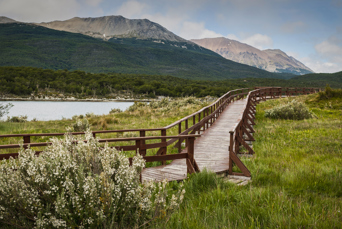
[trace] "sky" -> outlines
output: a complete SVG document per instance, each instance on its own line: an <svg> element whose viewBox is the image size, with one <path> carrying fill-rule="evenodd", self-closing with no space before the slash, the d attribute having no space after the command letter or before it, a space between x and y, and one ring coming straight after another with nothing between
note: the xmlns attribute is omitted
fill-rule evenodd
<svg viewBox="0 0 342 229"><path fill-rule="evenodd" d="M121 15L130 19L148 19L161 25L177 35L187 39L193 39L223 37L240 41L260 49L280 49L303 63L317 73L323 72L328 73L342 71L342 0L130 0L126 1L120 0L0 0L0 16L5 16L21 22L47 22L57 20L65 20L75 17L97 17L113 15Z"/></svg>

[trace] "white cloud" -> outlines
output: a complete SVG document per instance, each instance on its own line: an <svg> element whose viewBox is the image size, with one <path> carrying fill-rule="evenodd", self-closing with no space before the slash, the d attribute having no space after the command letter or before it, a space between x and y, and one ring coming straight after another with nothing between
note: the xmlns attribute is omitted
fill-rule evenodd
<svg viewBox="0 0 342 229"><path fill-rule="evenodd" d="M202 22L199 23L186 21L182 23L182 27L179 33L180 36L186 39L194 39L208 38L223 37L223 35L207 29L205 28L205 24Z"/></svg>
<svg viewBox="0 0 342 229"><path fill-rule="evenodd" d="M121 15L128 18L136 18L140 16L148 7L149 6L145 3L143 3L133 0L132 1L128 1L123 3L121 6L116 12L117 15Z"/></svg>
<svg viewBox="0 0 342 229"><path fill-rule="evenodd" d="M333 73L335 72L342 71L342 68L340 64L335 63L327 61L325 61L314 55L309 56L311 57L298 58L298 60L302 62L303 64L311 69L316 73Z"/></svg>
<svg viewBox="0 0 342 229"><path fill-rule="evenodd" d="M161 25L167 29L179 35L178 32L182 24L182 22L186 19L182 16L172 16L172 13L162 14L158 13L156 14L145 14L140 18L146 18Z"/></svg>
<svg viewBox="0 0 342 229"><path fill-rule="evenodd" d="M259 34L247 35L246 34L242 35L242 38L240 38L234 34L228 34L226 37L233 40L236 40L242 43L245 43L261 50L268 48L273 48L273 42L272 38L266 35Z"/></svg>
<svg viewBox="0 0 342 229"><path fill-rule="evenodd" d="M281 30L286 33L290 33L291 34L305 31L307 26L304 22L300 21L297 21L293 22L288 22L284 24L281 26Z"/></svg>
<svg viewBox="0 0 342 229"><path fill-rule="evenodd" d="M315 49L318 53L319 54L325 57L330 59L334 59L338 60L342 62L342 42L341 44L336 40L332 38L333 39L326 40L316 45L315 44Z"/></svg>
<svg viewBox="0 0 342 229"><path fill-rule="evenodd" d="M324 41L320 43L315 45L315 48L316 54L308 59L307 62L308 66L312 68L315 72L326 72L331 73L335 72L342 71L342 37L339 33L335 36L333 36Z"/></svg>
<svg viewBox="0 0 342 229"><path fill-rule="evenodd" d="M229 39L239 41L239 39L236 35L232 34L228 34L226 37Z"/></svg>
<svg viewBox="0 0 342 229"><path fill-rule="evenodd" d="M77 13L81 6L76 0L57 0L59 1L51 0L29 0L31 1L23 0L2 0L0 3L0 14L14 19L19 21L30 22L38 22L56 20L63 20L68 19L77 15Z"/></svg>
<svg viewBox="0 0 342 229"><path fill-rule="evenodd" d="M241 40L241 42L245 43L262 50L263 49L269 48L273 48L273 42L272 38L266 35L259 34L255 34L253 35L248 37Z"/></svg>
<svg viewBox="0 0 342 229"><path fill-rule="evenodd" d="M90 6L94 7L98 6L102 1L103 3L103 0L85 0L86 4Z"/></svg>

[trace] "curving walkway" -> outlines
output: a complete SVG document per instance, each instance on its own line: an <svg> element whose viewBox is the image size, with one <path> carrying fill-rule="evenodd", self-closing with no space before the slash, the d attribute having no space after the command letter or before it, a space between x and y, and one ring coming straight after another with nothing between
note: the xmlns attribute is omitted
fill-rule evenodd
<svg viewBox="0 0 342 229"><path fill-rule="evenodd" d="M207 169L217 173L227 171L229 167L229 152L228 150L230 138L229 132L241 119L247 100L243 99L234 102L227 106L226 108L212 126L202 133L202 137L195 139L194 152L194 156L198 166L201 171L207 168ZM187 167L185 159L177 159L168 165L146 168L142 171L142 181L152 180L159 181L166 179L170 181L173 180L184 180L187 176Z"/></svg>

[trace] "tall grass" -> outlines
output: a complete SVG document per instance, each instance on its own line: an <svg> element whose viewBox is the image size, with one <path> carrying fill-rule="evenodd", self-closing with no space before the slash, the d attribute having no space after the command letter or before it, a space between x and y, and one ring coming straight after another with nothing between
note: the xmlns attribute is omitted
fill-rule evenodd
<svg viewBox="0 0 342 229"><path fill-rule="evenodd" d="M264 117L264 110L269 109L275 106L287 103L294 98L279 99L265 102L257 106L254 149L256 153L253 158L242 159L252 174L252 182L246 186L238 186L225 181L213 174L206 172L194 175L185 184L186 194L184 202L178 211L171 215L167 222L161 222L154 228L342 228L342 115L341 110L326 107L321 109L318 103L313 102L317 95L309 95L295 98L300 101L306 102L318 118L307 120L275 120Z"/></svg>

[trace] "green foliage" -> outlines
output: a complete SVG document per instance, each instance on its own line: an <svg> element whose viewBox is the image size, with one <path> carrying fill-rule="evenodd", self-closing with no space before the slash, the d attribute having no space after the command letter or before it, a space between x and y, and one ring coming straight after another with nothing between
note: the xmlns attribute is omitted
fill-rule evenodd
<svg viewBox="0 0 342 229"><path fill-rule="evenodd" d="M27 122L27 118L28 118L27 116L23 116L19 115L21 116L17 116L7 117L7 118L6 122L16 122L18 123Z"/></svg>
<svg viewBox="0 0 342 229"><path fill-rule="evenodd" d="M27 66L57 70L61 69L74 70L81 70L94 73L104 73L111 72L135 74L164 75L170 75L187 79L206 80L220 80L232 78L243 78L247 77L264 78L288 78L288 75L275 74L256 68L231 61L226 59L207 49L200 49L196 50L190 47L190 50L179 47L175 47L172 43L161 45L149 40L140 41L139 39L125 39L105 41L80 34L54 30L39 26L30 24L14 23L0 24L0 66ZM23 91L25 87L18 81L16 93ZM146 87L141 87L142 93L146 93Z"/></svg>
<svg viewBox="0 0 342 229"><path fill-rule="evenodd" d="M299 102L295 100L291 100L293 101L272 108L265 111L265 117L269 118L278 119L284 119L299 120L308 119L313 117L313 115L309 110L304 103Z"/></svg>
<svg viewBox="0 0 342 229"><path fill-rule="evenodd" d="M256 121L253 148L256 153L253 157L241 158L243 162L252 173L252 181L246 186L238 186L212 174L206 179L207 175L195 174L185 183L186 195L178 211L172 214L169 221L157 224L154 228L303 228L342 228L342 171L341 167L342 161L342 117L341 110L320 109L320 104L310 103L310 108L319 119L293 120L271 119L264 117L264 111L272 106L285 103L293 98L271 100L261 103L257 106ZM296 100L305 102L312 99L315 95L297 97Z"/></svg>
<svg viewBox="0 0 342 229"><path fill-rule="evenodd" d="M342 89L335 89L335 90L330 87L328 84L325 88L325 90L318 93L318 97L320 100L324 100L332 98L342 98Z"/></svg>
<svg viewBox="0 0 342 229"><path fill-rule="evenodd" d="M88 120L85 118L79 119L77 118L75 123L73 125L73 131L76 132L84 132L90 128L90 126Z"/></svg>
<svg viewBox="0 0 342 229"><path fill-rule="evenodd" d="M117 108L112 108L110 112L109 113L111 114L120 113L123 111L121 109Z"/></svg>
<svg viewBox="0 0 342 229"><path fill-rule="evenodd" d="M99 74L93 74L80 71L71 71L61 70L55 71L29 67L0 67L0 95L4 97L13 95L22 96L44 96L57 97L61 94L72 96L78 98L83 98L91 96L115 98L122 95L139 96L150 98L158 96L180 97L189 96L204 97L208 95L218 97L230 90L234 89L261 86L303 87L307 87L307 82L301 82L297 80L265 79L250 78L242 80L238 79L219 81L205 81L187 80L169 76L161 76L137 74L121 74L117 73ZM310 86L321 87L326 85L318 83ZM334 85L339 87L339 84Z"/></svg>
<svg viewBox="0 0 342 229"><path fill-rule="evenodd" d="M20 150L18 159L12 159L0 162L0 228L7 226L15 228L131 228L140 226L163 217L176 209L183 198L184 192L182 187L178 186L178 191L169 190L165 182L156 183L152 181L141 184L139 180L139 175L146 163L141 156L134 157L131 167L127 156L106 144L104 148L97 140L93 138L91 132L86 132L86 142L73 143L78 139L71 135L66 134L64 139L53 139L53 144L49 146L37 157L32 149Z"/></svg>
<svg viewBox="0 0 342 229"><path fill-rule="evenodd" d="M13 104L9 103L5 105L4 104L0 104L0 118L7 114L8 114L8 110L12 107L13 107Z"/></svg>

